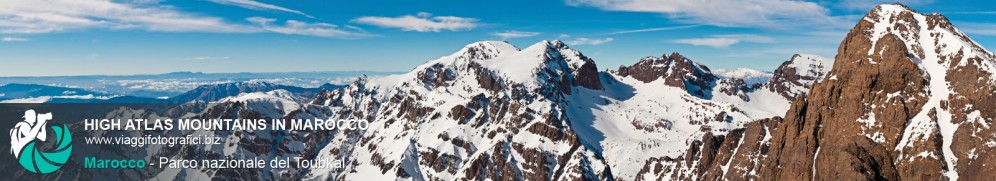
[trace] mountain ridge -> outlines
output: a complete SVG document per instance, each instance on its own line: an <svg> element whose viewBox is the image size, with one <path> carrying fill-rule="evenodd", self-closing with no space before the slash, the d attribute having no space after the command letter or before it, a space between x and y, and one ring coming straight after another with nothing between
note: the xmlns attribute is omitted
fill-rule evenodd
<svg viewBox="0 0 996 181"><path fill-rule="evenodd" d="M992 105L996 83L992 81L994 56L951 25L947 19L938 14L924 15L901 5L880 5L871 10L850 32L840 45L836 60L826 79L815 84L808 95L794 101L784 118L755 122L745 128L741 134L730 134L719 146L702 148L724 160L736 161L732 173L726 171L707 173L705 179L742 179L746 172L747 179L806 180L825 178L831 175L837 179L854 180L983 180L991 177L992 165L983 164L991 161L994 138L988 126L993 120L993 116L984 113L996 111ZM747 144L764 137L760 144ZM737 151L742 146L753 151ZM741 160L759 158L745 163Z"/></svg>
<svg viewBox="0 0 996 181"><path fill-rule="evenodd" d="M613 71L599 71L595 61L559 41L541 41L522 49L501 41L486 41L471 43L452 54L429 61L403 74L380 77L362 77L342 88L321 90L311 100L285 90L254 91L250 93L226 94L202 109L177 108L162 114L123 108L111 114L138 117L178 116L188 118L269 118L302 119L319 118L369 120L369 130L338 130L317 132L255 131L240 132L208 131L201 132L227 138L224 147L195 146L154 150L144 154L116 150L109 154L138 154L176 158L196 156L234 158L274 158L341 159L348 164L342 169L241 170L235 169L191 169L98 174L110 178L219 178L327 180L708 180L811 180L822 179L869 180L982 180L992 177L996 166L988 164L995 160L996 130L989 128L996 114L996 77L996 56L967 37L940 14L924 15L900 5L879 5L863 17L841 43L833 60L810 55L794 55L775 70L769 82L748 85L744 79L720 77L706 66L676 52L656 57L647 57Z"/></svg>
<svg viewBox="0 0 996 181"><path fill-rule="evenodd" d="M672 132L684 134L722 134L757 117L771 117L782 110L761 112L759 108L742 110L735 108L751 101L743 97L756 95L757 103L764 99L780 100L786 110L789 100L765 88L749 89L729 95L720 93L718 88L734 87L733 81L714 76L707 67L693 62L677 53L660 60L644 59L633 66L653 67L664 63L680 65L657 70L624 67L629 74L621 75L614 72L587 72L583 70L597 70L593 60L557 41L542 41L521 50L503 42L486 41L470 44L452 55L430 61L405 74L375 78L362 78L344 89L327 92L311 103L331 106L341 119L362 118L372 122L372 129L362 136L345 134L335 136L330 145L356 145L378 150L398 150L402 149L377 149L378 145L348 140L376 139L382 145L408 145L405 154L384 152L339 152L318 157L349 157L372 158L372 163L358 158L357 170L377 169L370 174L387 174L394 172L404 177L443 178L455 179L477 177L502 179L497 173L533 172L518 178L532 179L577 178L606 179L619 176L634 177L639 168L626 169L621 165L629 161L604 157L633 149L609 143L626 136L638 136L648 139L631 144L661 144L664 140L683 141L688 137L652 138ZM616 117L619 111L631 109L630 104L650 106L634 116L661 117L657 119L612 123L601 117ZM686 80L700 80L697 85L709 86L708 94L721 94L706 98L706 91L686 91L693 86L678 85L674 82L692 82ZM644 150L650 153L671 150L667 155L680 155L686 145L682 144L676 149L657 146ZM658 81L652 77L673 70L688 70L670 81ZM608 123L640 130L638 134L603 130ZM557 159L550 169L537 169L535 159ZM671 103L655 102L659 95L685 103L677 104L674 110L665 107ZM308 178L350 178L354 175L335 171L334 175L320 174ZM400 167L393 166L412 157L430 162ZM702 105L712 111L695 114L677 113ZM483 167L507 159L518 160L516 164L504 164L499 168ZM643 82L627 75L650 74ZM661 88L678 93L673 94L650 91ZM658 108L676 115L654 114ZM444 142L455 138L460 139L459 144ZM347 146L339 146L334 150L352 150ZM476 140L469 149L465 143L469 140ZM766 97L755 93L768 92ZM439 127L449 122L455 125ZM445 151L452 147L458 151ZM599 81L584 82L584 79Z"/></svg>

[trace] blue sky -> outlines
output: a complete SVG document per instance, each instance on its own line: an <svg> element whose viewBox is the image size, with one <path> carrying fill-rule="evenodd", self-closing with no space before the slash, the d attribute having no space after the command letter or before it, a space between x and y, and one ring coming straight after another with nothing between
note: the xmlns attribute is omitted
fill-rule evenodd
<svg viewBox="0 0 996 181"><path fill-rule="evenodd" d="M88 75L97 74L150 74L180 71L215 72L278 72L359 70L382 71L408 71L415 66L453 52L470 43L483 40L505 40L521 48L543 40L559 39L596 60L601 69L613 69L636 62L638 58L678 52L715 69L748 68L771 71L794 53L807 53L833 57L840 41L849 29L876 4L896 1L683 0L510 0L503 1L413 0L300 0L288 1L266 0L113 0L0 0L0 76ZM985 47L996 47L996 9L987 1L956 1L915 0L902 2L923 13L943 13L971 37Z"/></svg>

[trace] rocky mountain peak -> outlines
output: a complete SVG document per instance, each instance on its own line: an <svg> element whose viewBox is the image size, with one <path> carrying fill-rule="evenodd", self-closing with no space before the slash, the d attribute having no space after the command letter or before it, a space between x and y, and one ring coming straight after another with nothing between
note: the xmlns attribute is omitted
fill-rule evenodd
<svg viewBox="0 0 996 181"><path fill-rule="evenodd" d="M327 92L312 102L332 107L337 117L367 119L375 124L369 132L357 134L343 134L332 137L332 145L341 151L319 153L326 156L339 157L347 155L363 154L354 162L377 169L364 171L392 177L417 179L432 178L476 178L475 173L503 173L498 176L488 176L489 179L498 180L515 177L525 180L543 180L547 178L561 178L581 174L582 170L547 169L545 160L554 159L558 168L583 168L573 163L567 163L568 157L586 156L590 153L579 142L570 126L570 118L566 111L566 101L577 91L597 92L602 82L594 61L559 41L542 41L521 49L487 47L511 47L491 42L475 43L455 54L430 61L405 74L381 77L373 77L345 88ZM343 172L318 173L316 180L325 180L330 178L371 179L367 176ZM405 145L405 151L385 151L384 145ZM541 168L526 172L514 171L522 168ZM350 149L354 145L371 149ZM511 155L519 155L529 159L521 160ZM540 139L542 145L531 144Z"/></svg>
<svg viewBox="0 0 996 181"><path fill-rule="evenodd" d="M746 68L731 69L733 70L725 69L718 69L711 71L719 77L727 79L738 79L743 81L745 86L753 87L753 86L762 84L770 81L773 76L773 72L762 71Z"/></svg>
<svg viewBox="0 0 996 181"><path fill-rule="evenodd" d="M673 60L677 60L683 62L688 62L688 60L682 55L677 52L672 52L670 56L666 56L670 58L669 59ZM663 55L662 56L663 58Z"/></svg>
<svg viewBox="0 0 996 181"><path fill-rule="evenodd" d="M771 79L764 86L778 93L789 100L794 100L798 96L804 95L809 91L809 87L816 82L823 79L833 66L833 60L816 55L802 54L794 54L791 59L782 63L774 72Z"/></svg>
<svg viewBox="0 0 996 181"><path fill-rule="evenodd" d="M516 52L520 49L504 41L481 41L466 45L466 46L457 52L452 55L459 57L469 60L485 60L494 58L504 53Z"/></svg>
<svg viewBox="0 0 996 181"><path fill-rule="evenodd" d="M900 4L884 4L876 7L866 14L862 20L852 30L853 36L863 35L858 38L866 38L869 45L859 48L866 48L868 55L875 53L873 48L880 39L889 36L893 36L905 46L915 58L922 59L943 56L971 55L976 54L980 56L992 57L992 53L983 48L958 29L943 15L936 13L925 15ZM917 63L921 69L925 68L922 62ZM947 59L941 61L947 62Z"/></svg>
<svg viewBox="0 0 996 181"><path fill-rule="evenodd" d="M544 40L537 44L544 44L551 48L558 49L569 49L569 47L563 42L559 40L554 40L550 41Z"/></svg>
<svg viewBox="0 0 996 181"><path fill-rule="evenodd" d="M173 102L181 102L198 101L209 102L218 100L225 97L237 95L244 92L262 92L269 91L281 88L282 86L262 81L247 81L245 82L234 82L199 86L193 90L187 92L170 98Z"/></svg>
<svg viewBox="0 0 996 181"><path fill-rule="evenodd" d="M454 54L431 61L415 69L411 74L424 85L429 88L436 88L444 86L451 86L463 82L473 82L479 84L483 88L493 91L506 87L518 84L533 89L537 89L554 85L561 85L559 89L568 94L572 86L579 86L590 89L601 89L597 68L594 62L580 52L572 49L562 42L555 40L553 41L541 41L521 50L505 42L487 41L474 43L467 46Z"/></svg>
<svg viewBox="0 0 996 181"><path fill-rule="evenodd" d="M661 57L647 57L642 59L632 66L620 66L615 73L624 77L631 77L646 83L653 82L662 79L665 85L682 88L693 95L709 97L707 95L715 84L715 81L718 77L713 74L709 68L705 66L692 61L677 52L673 52L670 56L664 55Z"/></svg>
<svg viewBox="0 0 996 181"><path fill-rule="evenodd" d="M757 122L758 126L748 125L746 132L754 132L758 134L746 134L740 139L764 137L771 142L759 146L772 148L765 153L752 153L727 157L760 157L768 158L748 166L765 165L757 171L758 178L808 180L833 176L838 179L883 180L925 179L930 180L986 180L994 175L978 170L995 170L996 166L982 163L992 162L995 158L991 156L994 149L989 142L996 142L996 131L987 127L996 117L991 113L996 111L996 83L993 78L995 57L953 26L944 16L937 14L925 15L898 4L876 6L852 29L841 43L831 70L824 79L816 82L807 96L795 100L782 121ZM783 77L792 77L787 68L776 73Z"/></svg>
<svg viewBox="0 0 996 181"><path fill-rule="evenodd" d="M701 154L690 156L705 161L698 165L714 165L709 168L699 168L701 180L734 179L810 180L829 177L848 180L987 180L996 175L981 170L996 170L996 165L988 164L995 160L996 131L989 126L996 118L996 82L993 76L995 58L991 53L967 37L940 14L925 15L899 4L876 6L852 29L841 43L834 61L810 61L800 55L780 66L769 87L777 87L792 79L804 83L803 75L818 75L818 71L800 71L801 67L831 69L822 80L810 78L814 83L807 95L795 100L782 119L763 120L750 123L742 130L736 130L725 136L705 135L702 140L714 139L721 143L706 143L688 148ZM791 66L802 62L814 62L806 66ZM713 163L707 162L716 158L720 160Z"/></svg>

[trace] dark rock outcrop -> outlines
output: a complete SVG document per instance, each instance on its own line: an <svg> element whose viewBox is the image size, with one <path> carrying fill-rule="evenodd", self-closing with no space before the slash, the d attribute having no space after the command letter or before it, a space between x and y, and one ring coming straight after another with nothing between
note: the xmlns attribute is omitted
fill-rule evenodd
<svg viewBox="0 0 996 181"><path fill-rule="evenodd" d="M646 83L653 82L659 79L663 80L663 84L670 86L681 88L696 96L705 97L709 97L709 93L715 85L718 77L712 74L710 69L703 65L694 62L675 52L668 56L663 54L662 57L647 57L642 59L632 66L620 66L616 72L619 76L630 77Z"/></svg>

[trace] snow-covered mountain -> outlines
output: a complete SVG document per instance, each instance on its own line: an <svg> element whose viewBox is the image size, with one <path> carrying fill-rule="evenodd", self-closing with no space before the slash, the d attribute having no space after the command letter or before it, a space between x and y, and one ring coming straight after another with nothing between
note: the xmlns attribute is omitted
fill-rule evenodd
<svg viewBox="0 0 996 181"><path fill-rule="evenodd" d="M809 92L809 87L818 81L822 80L825 76L833 67L834 60L824 58L820 56L807 54L795 54L791 59L785 62L776 69L771 79L763 86L769 89L774 90L790 100L795 100L796 97L804 95Z"/></svg>
<svg viewBox="0 0 996 181"><path fill-rule="evenodd" d="M305 97L314 97L317 93L323 89L331 90L332 89L340 88L343 86L328 84L324 84L316 88L305 88L276 84L263 81L248 81L244 82L238 82L215 84L207 85L203 85L179 95L167 99L172 102L182 103L194 101L209 102L213 102L227 97L234 96L244 93L259 92L266 92L276 90L284 90L290 93L298 94Z"/></svg>
<svg viewBox="0 0 996 181"><path fill-rule="evenodd" d="M716 75L723 78L730 79L739 79L744 80L745 84L750 85L758 84L762 83L767 82L773 77L773 73L767 72L746 68L738 68L733 70L721 69L711 71Z"/></svg>
<svg viewBox="0 0 996 181"><path fill-rule="evenodd" d="M994 158L991 152L996 141L996 130L989 129L996 112L996 57L953 26L947 18L939 14L924 15L899 4L878 6L865 16L855 27L841 45L842 52L838 56L838 66L830 72L828 80L814 87L807 104L820 108L801 112L809 119L818 117L809 115L833 111L841 113L822 115L824 133L843 135L834 137L814 137L820 144L816 146L817 150L824 149L830 151L812 155L818 158L812 163L819 171L813 174L832 174L831 165L855 158L869 158L877 160L891 160L887 166L877 168L855 165L851 168L867 168L875 174L859 173L886 178L910 178L983 180L992 178L992 174L979 171L996 169L991 163ZM869 151L865 155L843 152L852 144ZM865 138L846 140L844 135Z"/></svg>
<svg viewBox="0 0 996 181"><path fill-rule="evenodd" d="M721 179L811 180L815 178L829 178L852 180L991 180L996 165L990 164L995 158L993 152L996 145L996 130L990 128L996 111L996 56L973 41L952 25L948 19L939 14L922 14L898 4L878 6L863 17L842 42L832 69L823 80L813 85L808 95L794 102L784 119L763 120L751 123L743 130L719 139L711 147L699 147L711 156L699 156L700 160L719 158L706 164L712 167L702 174L706 180Z"/></svg>
<svg viewBox="0 0 996 181"><path fill-rule="evenodd" d="M211 131L151 133L175 136L205 134L226 137L225 144L210 146L155 147L140 151L118 148L109 150L85 149L86 155L127 158L163 156L173 158L295 158L342 160L348 163L344 169L166 169L123 172L102 171L89 175L58 174L83 178L199 179L290 180L809 180L827 178L850 180L986 180L992 176L996 131L990 128L996 112L996 56L967 37L940 14L923 15L902 5L880 5L867 14L844 39L834 60L799 53L774 70L768 81L747 83L744 71L718 73L677 52L643 59L611 71L600 71L594 60L558 41L542 41L521 49L502 41L473 42L450 55L431 60L404 74L379 77L363 77L343 88L322 90L311 97L281 89L224 94L211 103L190 103L164 111L122 108L111 113L107 117L258 118L306 118L361 119L371 122L369 130L303 131ZM88 134L143 134L112 132L84 133Z"/></svg>
<svg viewBox="0 0 996 181"><path fill-rule="evenodd" d="M175 159L208 158L296 158L344 160L349 164L343 169L244 170L239 169L155 169L136 172L111 172L75 173L77 177L96 178L180 178L195 179L218 178L331 180L391 179L434 180L476 179L547 180L581 179L588 180L633 180L655 178L698 178L702 171L695 156L701 153L696 147L714 142L715 137L735 133L756 120L780 116L789 109L790 99L763 83L750 85L737 78L728 79L715 75L707 66L696 63L678 53L656 57L647 57L630 66L622 66L617 71L600 72L592 59L558 41L543 41L521 49L505 42L485 41L470 44L451 55L432 60L404 74L380 77L363 77L342 89L325 89L311 97L263 83L249 83L201 87L189 94L211 102L194 101L165 110L120 108L106 116L116 118L231 118L362 119L370 121L370 129L363 131L171 131L163 133L111 132L82 133L97 135L163 135L167 136L212 135L226 138L224 145L193 145L177 147L151 147L139 153L122 148L87 148L88 155L103 155L108 158L167 157ZM810 72L812 67L797 67L798 72ZM808 86L809 82L797 82L790 85ZM778 79L786 82L804 79Z"/></svg>
<svg viewBox="0 0 996 181"><path fill-rule="evenodd" d="M605 76L599 73L593 61L559 41L543 41L521 50L505 42L486 41L470 44L454 54L430 61L406 74L361 80L343 89L330 92L314 103L332 106L340 119L365 119L371 121L371 129L361 132L339 132L325 149L319 152L318 158L346 158L355 163L342 170L311 170L304 178L325 180L333 178L349 180L366 179L382 180L399 178L416 179L535 179L562 177L604 179L608 171L596 153L583 145L577 130L572 127L573 118L564 106L573 95L582 94L588 90L603 90Z"/></svg>
<svg viewBox="0 0 996 181"><path fill-rule="evenodd" d="M418 180L431 179L566 179L570 178L604 180L612 178L636 179L655 174L646 168L661 164L676 168L671 160L685 158L691 145L701 144L703 135L723 135L754 120L779 116L788 110L789 100L773 90L758 86L750 88L739 79L725 79L714 75L709 69L677 53L668 56L644 58L632 66L624 66L614 72L598 72L594 61L558 41L543 41L520 50L504 42L480 42L468 45L456 53L427 63L406 74L360 80L346 88L321 94L313 103L331 106L340 118L354 118L367 119L373 123L369 131L358 133L339 132L327 148L320 152L319 158L347 158L356 163L345 170L311 170L305 178L324 179L333 178L351 180L381 175L384 179L405 178ZM693 169L673 169L667 175L687 177L696 174Z"/></svg>

